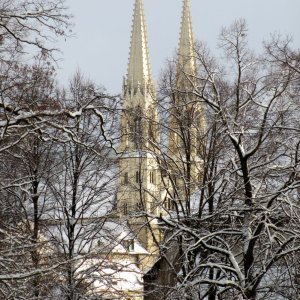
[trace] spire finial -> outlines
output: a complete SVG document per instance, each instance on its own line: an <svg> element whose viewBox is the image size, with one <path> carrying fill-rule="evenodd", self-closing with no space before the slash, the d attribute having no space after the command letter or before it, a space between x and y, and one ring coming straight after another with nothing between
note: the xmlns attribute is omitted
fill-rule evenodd
<svg viewBox="0 0 300 300"><path fill-rule="evenodd" d="M189 74L195 74L196 71L194 53L194 44L192 28L192 24L190 8L190 0L183 0L183 6L181 22L180 36L178 52L178 60L179 68L185 72Z"/></svg>
<svg viewBox="0 0 300 300"><path fill-rule="evenodd" d="M148 46L146 27L145 21L143 4L143 0L136 0L134 9L133 18L130 51L127 78L127 85L128 89L133 90L137 90L139 85L143 90L143 87L153 84L150 67L149 53ZM145 91L141 90L142 94Z"/></svg>

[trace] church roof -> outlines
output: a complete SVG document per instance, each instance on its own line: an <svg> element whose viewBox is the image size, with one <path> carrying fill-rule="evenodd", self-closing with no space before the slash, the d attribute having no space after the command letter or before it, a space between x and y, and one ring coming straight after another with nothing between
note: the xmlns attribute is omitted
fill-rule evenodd
<svg viewBox="0 0 300 300"><path fill-rule="evenodd" d="M132 30L130 50L128 66L128 70L126 84L128 89L136 91L136 90L140 89L142 94L146 87L152 87L153 85L152 77L151 73L149 55L147 35L144 13L143 0L136 0L134 10L133 17Z"/></svg>

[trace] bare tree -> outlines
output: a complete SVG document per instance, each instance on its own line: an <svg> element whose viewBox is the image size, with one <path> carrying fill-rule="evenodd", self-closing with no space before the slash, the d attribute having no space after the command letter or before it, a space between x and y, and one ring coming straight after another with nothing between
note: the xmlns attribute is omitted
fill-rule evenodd
<svg viewBox="0 0 300 300"><path fill-rule="evenodd" d="M97 242L102 226L106 220L101 218L111 207L114 177L114 162L112 144L109 138L113 136L115 105L112 97L107 97L103 90L95 88L94 84L84 82L78 74L71 86L71 92L58 91L54 79L54 69L49 58L55 49L51 44L56 36L67 36L70 23L63 0L35 1L5 1L1 3L0 18L1 51L0 56L1 83L0 90L0 142L1 184L0 189L2 206L0 263L1 267L0 282L0 294L6 299L55 299L61 299L62 293L69 299L77 299L79 294L83 296L92 281L92 273L88 276L89 268L84 267L84 256L96 255L92 250ZM37 50L38 65L28 66L21 63L22 57ZM77 272L80 268L86 271Z"/></svg>
<svg viewBox="0 0 300 300"><path fill-rule="evenodd" d="M62 36L64 37L70 35L68 29L70 26L70 15L67 14L66 7L63 0L37 0L31 1L5 0L0 3L0 34L1 50L0 59L1 63L6 62L10 63L13 60L21 57L25 52L29 53L29 52L33 53L35 50L42 51L43 55L52 55L53 50L57 50L53 45L56 37Z"/></svg>
<svg viewBox="0 0 300 300"><path fill-rule="evenodd" d="M54 141L44 142L35 130L28 123L27 126L12 129L11 133L3 137L1 144L3 147L0 155L1 171L1 183L2 209L1 213L2 217L1 228L5 229L8 237L15 237L13 243L17 240L20 244L11 256L19 266L7 266L5 273L12 272L17 269L24 271L38 270L40 266L40 256L41 244L39 243L40 223L47 201L48 194L47 187L55 159ZM15 84L2 92L2 97L6 99L10 98L20 107L28 105L37 110L51 106L55 95L55 87L51 68L41 60L40 63L31 67L27 66L23 68L21 66L17 68L18 75ZM39 297L42 285L38 275L31 281L27 280L30 289L35 297ZM26 289L26 285L20 286L15 282L14 287L10 292L19 290L16 295L20 296L22 288L25 296L30 294ZM12 246L9 243L5 245L4 250ZM3 87L8 83L4 81L1 86Z"/></svg>
<svg viewBox="0 0 300 300"><path fill-rule="evenodd" d="M114 154L110 144L101 136L101 121L91 113L83 117L79 116L68 122L69 126L74 128L74 134L80 138L82 145L73 140L58 146L57 156L59 163L49 185L51 190L52 198L52 207L48 214L49 223L44 233L50 238L50 243L54 245L54 256L57 255L59 261L67 262L60 275L62 293L61 297L71 300L80 299L86 295L92 295L93 278L89 276L88 268L84 267L97 255L96 248L100 249L98 243L101 237L103 227L109 214L114 206L115 185L116 175ZM94 99L95 85L83 79L82 75L77 73L70 85L70 92L66 93L66 102L68 106L78 110L85 105L109 105L113 108L110 103L105 103L106 99ZM110 131L115 127L113 113L106 113L106 123L111 125ZM97 265L102 264L102 259L98 257ZM81 268L86 271L84 276L80 273Z"/></svg>
<svg viewBox="0 0 300 300"><path fill-rule="evenodd" d="M171 299L291 299L297 299L298 291L297 279L298 267L297 252L300 246L298 242L299 220L298 194L299 180L299 125L297 120L299 113L299 106L296 100L299 96L299 90L294 88L299 76L295 67L297 62L290 59L287 51L283 57L289 62L283 64L280 60L275 45L260 56L255 55L247 46L247 28L243 20L235 22L230 28L223 28L220 38L220 46L224 51L225 62L218 64L205 47L200 45L196 50L196 58L199 69L195 79L191 74L184 74L192 87L185 92L192 95L189 100L198 102L204 108L206 123L201 147L202 168L201 181L191 195L191 212L176 207L171 209L169 216L163 216L158 220L171 229L166 246L174 246L173 239L179 246L178 250L180 270L176 272L177 283L175 287L167 289ZM182 91L174 84L168 87L172 95ZM173 263L169 269L177 271L178 266ZM178 197L171 200L178 204Z"/></svg>
<svg viewBox="0 0 300 300"><path fill-rule="evenodd" d="M113 171L109 173L108 166L113 166L113 161L111 144L106 138L106 134L113 136L114 120L114 102L107 98L102 97L102 93L91 83L82 84L79 74L72 87L73 100L68 100L63 92L59 94L55 85L52 68L42 59L38 65L11 68L9 77L2 81L2 103L10 103L4 107L2 116L3 124L0 142L1 184L0 188L2 208L1 213L1 263L3 267L0 277L1 292L8 300L17 297L27 299L31 297L39 298L48 296L55 282L53 276L55 268L66 264L66 260L52 260L50 265L44 254L53 253L53 245L49 245L49 236L44 232L50 232L46 220L61 216L55 209L61 204L55 197L64 190L54 192L54 181L67 183L62 187L66 191L72 183L69 171L74 167L74 207L71 211L81 220L90 217L92 221L94 216L105 204L103 198L107 201L114 188L107 186L113 182ZM87 182L79 197L77 193L82 184L79 180L80 167L84 169ZM83 198L89 190L90 194L85 201ZM70 227L75 226L68 217ZM99 233L101 225L94 231ZM78 200L84 206L76 205ZM87 242L94 243L90 238ZM84 162L80 165L81 157ZM65 222L64 218L58 222ZM88 232L92 234L91 227Z"/></svg>

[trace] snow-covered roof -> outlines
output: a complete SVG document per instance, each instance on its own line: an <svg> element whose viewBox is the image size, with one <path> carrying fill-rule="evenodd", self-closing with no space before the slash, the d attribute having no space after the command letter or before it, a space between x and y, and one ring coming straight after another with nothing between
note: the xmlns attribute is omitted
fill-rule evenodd
<svg viewBox="0 0 300 300"><path fill-rule="evenodd" d="M74 237L74 252L78 254L101 253L105 253L124 254L129 253L133 255L148 255L149 253L136 238L135 236L126 224L115 221L108 221L103 218L97 218L93 220L86 220L76 226L75 224ZM50 243L54 245L59 251L63 252L67 249L70 242L70 237L68 234L68 228L64 222L58 222L45 226L43 231ZM128 249L128 241L129 241L134 245Z"/></svg>
<svg viewBox="0 0 300 300"><path fill-rule="evenodd" d="M99 259L90 259L84 261L77 270L77 274L83 278L85 278L85 274L89 273L89 277L93 278L90 290L95 294L100 294L105 297L110 296L118 296L118 300L123 298L121 297L129 293L132 295L141 295L143 292L143 274L139 268L134 264L125 259L117 261L111 262L107 260L101 261L101 265L99 266ZM93 270L92 273L86 271L88 270Z"/></svg>

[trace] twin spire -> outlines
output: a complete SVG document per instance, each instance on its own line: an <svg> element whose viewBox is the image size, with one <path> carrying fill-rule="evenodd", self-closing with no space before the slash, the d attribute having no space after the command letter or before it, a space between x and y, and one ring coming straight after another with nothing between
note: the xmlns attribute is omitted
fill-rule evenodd
<svg viewBox="0 0 300 300"><path fill-rule="evenodd" d="M145 21L143 4L143 0L136 0L134 9L132 29L131 42L127 76L126 87L127 91L134 93L140 90L144 94L146 90L154 87L150 67L149 52L146 27Z"/></svg>
<svg viewBox="0 0 300 300"><path fill-rule="evenodd" d="M148 91L154 92L154 85L151 73L148 44L146 27L144 13L143 0L136 0L134 9L131 40L127 77L125 84L125 91L133 94L139 91L144 94ZM189 0L183 0L183 9L181 21L180 38L178 52L178 68L183 69L190 74L194 74L195 70L195 62L193 52L193 38L191 17Z"/></svg>
<svg viewBox="0 0 300 300"><path fill-rule="evenodd" d="M185 71L184 74L195 75L196 69L195 63L194 46L191 15L189 0L183 0L183 8L181 20L181 24L179 44L178 53L178 68L177 72Z"/></svg>

